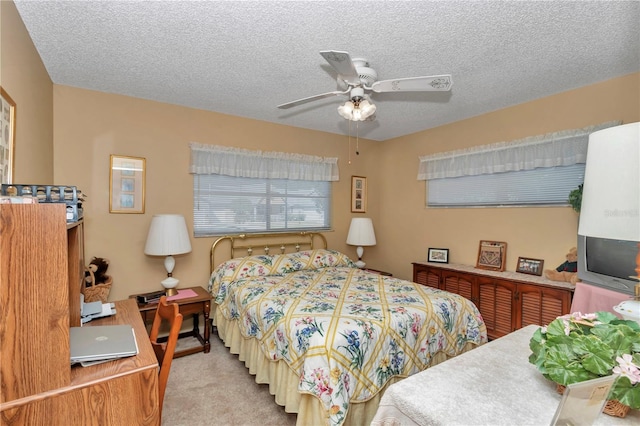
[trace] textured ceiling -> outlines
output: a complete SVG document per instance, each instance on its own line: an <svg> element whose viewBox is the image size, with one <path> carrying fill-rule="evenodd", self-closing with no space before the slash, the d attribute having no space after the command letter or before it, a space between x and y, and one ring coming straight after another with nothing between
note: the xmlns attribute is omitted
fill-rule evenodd
<svg viewBox="0 0 640 426"><path fill-rule="evenodd" d="M382 141L627 74L640 71L640 1L553 1L549 2L507 1L410 1L198 1L14 1L54 83L164 102L299 127L346 135L349 123L337 114L337 105L346 98L331 97L286 110L276 109L276 105L337 89L334 71L320 55L320 50L343 50L369 61L381 80L439 74L452 74L452 92L383 93L371 95L377 107L376 120L359 124L359 136Z"/></svg>

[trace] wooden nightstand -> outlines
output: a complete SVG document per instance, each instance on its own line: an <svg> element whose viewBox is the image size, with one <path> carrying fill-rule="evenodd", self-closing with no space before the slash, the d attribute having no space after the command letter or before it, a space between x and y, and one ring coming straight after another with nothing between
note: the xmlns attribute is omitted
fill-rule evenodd
<svg viewBox="0 0 640 426"><path fill-rule="evenodd" d="M392 276L392 274L388 272L378 270L369 268L363 268L365 271L382 275L387 276Z"/></svg>
<svg viewBox="0 0 640 426"><path fill-rule="evenodd" d="M204 288L197 286L196 287L182 288L178 290L185 290L190 289L197 293L198 296L170 301L178 304L180 313L185 317L189 314L192 314L193 320L193 330L181 333L178 338L189 337L196 337L200 342L202 346L186 349L175 353L174 358L183 356L203 351L206 353L210 353L210 325L209 316L212 297ZM145 324L152 323L156 313L157 303L142 304L138 303L138 308ZM201 313L204 318L204 336L200 334L199 327L199 318ZM129 297L135 299L137 295L132 295Z"/></svg>

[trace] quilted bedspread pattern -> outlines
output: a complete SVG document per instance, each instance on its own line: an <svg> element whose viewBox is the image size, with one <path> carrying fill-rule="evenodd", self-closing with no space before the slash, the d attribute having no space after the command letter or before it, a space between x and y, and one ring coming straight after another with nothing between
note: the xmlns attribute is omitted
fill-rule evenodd
<svg viewBox="0 0 640 426"><path fill-rule="evenodd" d="M487 341L486 328L475 305L461 296L402 280L361 271L345 254L330 250L311 250L290 254L253 256L229 260L212 272L208 288L226 319L237 320L244 337L258 339L266 356L273 360L284 360L300 377L299 392L314 394L325 406L330 425L339 425L343 423L350 401L365 401L378 392L392 376L408 376L428 368L435 353L442 352L455 357L469 341L479 345Z"/></svg>

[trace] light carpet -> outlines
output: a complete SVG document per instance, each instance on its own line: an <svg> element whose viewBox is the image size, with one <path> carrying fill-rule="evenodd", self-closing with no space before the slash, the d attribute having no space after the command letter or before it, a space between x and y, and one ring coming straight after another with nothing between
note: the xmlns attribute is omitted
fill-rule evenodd
<svg viewBox="0 0 640 426"><path fill-rule="evenodd" d="M257 384L254 377L236 355L231 354L214 331L210 336L211 351L206 354L202 352L174 359L172 365L164 400L162 426L235 425L276 425L280 426L295 425L297 415L286 413L283 407L276 404L274 398L268 391L268 385ZM195 338L184 338L179 340L179 349L199 344Z"/></svg>

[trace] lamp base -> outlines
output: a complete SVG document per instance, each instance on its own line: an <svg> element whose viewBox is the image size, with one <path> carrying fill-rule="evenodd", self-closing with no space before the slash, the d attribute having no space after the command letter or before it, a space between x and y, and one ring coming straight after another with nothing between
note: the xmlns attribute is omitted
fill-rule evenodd
<svg viewBox="0 0 640 426"><path fill-rule="evenodd" d="M167 277L166 279L161 282L162 286L165 288L165 292L166 296L172 296L177 294L177 290L176 288L179 282L179 280L173 277Z"/></svg>
<svg viewBox="0 0 640 426"><path fill-rule="evenodd" d="M359 260L355 262L356 266L361 269L363 269L364 268L366 264L361 260L359 258Z"/></svg>

